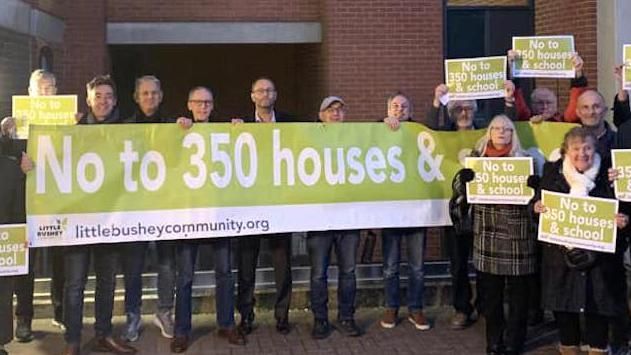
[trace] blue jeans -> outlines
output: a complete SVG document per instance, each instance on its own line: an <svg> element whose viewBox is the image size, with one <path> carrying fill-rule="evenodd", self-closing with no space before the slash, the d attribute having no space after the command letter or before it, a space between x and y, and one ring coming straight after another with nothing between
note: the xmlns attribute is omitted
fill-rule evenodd
<svg viewBox="0 0 631 355"><path fill-rule="evenodd" d="M150 242L132 242L125 244L124 270L125 296L125 312L139 315L141 313L142 299L142 274L144 269L146 250ZM156 242L158 275L157 285L158 293L158 312L166 312L171 310L174 305L175 277L175 242L171 241Z"/></svg>
<svg viewBox="0 0 631 355"><path fill-rule="evenodd" d="M400 297L399 284L400 278L401 244L402 239L405 239L407 250L408 276L407 295L407 303L409 312L415 312L423 309L424 280L424 262L426 231L426 228L394 228L392 229L384 229L382 233L383 265L383 269L385 300L385 305L387 308L398 309L400 305Z"/></svg>
<svg viewBox="0 0 631 355"><path fill-rule="evenodd" d="M99 244L88 246L74 246L65 248L65 281L63 313L63 320L66 330L64 337L67 343L80 344L83 317L84 293L90 262L91 253L93 254L96 279L95 302L95 325L94 325L96 336L110 336L112 332L112 313L114 301L115 279L118 260L117 246L110 244Z"/></svg>
<svg viewBox="0 0 631 355"><path fill-rule="evenodd" d="M192 300L192 287L194 276L194 269L199 243L198 241L182 241L177 245L178 267L176 287L175 322L175 327L174 331L176 336L188 336L191 332ZM215 271L215 298L218 327L226 329L235 327L234 312L234 281L231 268L231 243L230 238L216 238L211 243L214 251Z"/></svg>
<svg viewBox="0 0 631 355"><path fill-rule="evenodd" d="M328 289L327 284L331 250L335 246L338 269L338 286L337 290L338 304L338 320L353 320L355 311L356 281L356 257L359 240L359 231L334 231L310 232L307 239L307 246L311 262L310 295L311 308L315 319L328 319Z"/></svg>

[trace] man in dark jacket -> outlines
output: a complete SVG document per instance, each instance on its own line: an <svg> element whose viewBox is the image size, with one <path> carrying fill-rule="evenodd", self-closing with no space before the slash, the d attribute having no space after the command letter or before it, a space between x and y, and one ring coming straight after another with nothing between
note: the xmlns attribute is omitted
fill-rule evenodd
<svg viewBox="0 0 631 355"><path fill-rule="evenodd" d="M0 225L4 224L25 223L24 195L24 176L19 167L15 158L0 151ZM0 289L0 355L7 355L4 345L9 343L13 338L13 318L12 314L13 292L14 276L0 277L1 286Z"/></svg>
<svg viewBox="0 0 631 355"><path fill-rule="evenodd" d="M144 269L146 252L149 242L132 242L125 245L124 263L125 275L125 310L127 318L125 337L128 341L135 341L139 338L141 323L142 285L142 273ZM158 293L158 308L154 318L153 323L160 328L162 335L167 338L173 338L174 326L172 312L174 305L175 283L175 241L161 241L155 243L157 255L158 279L157 283ZM151 74L137 78L135 84L134 99L138 105L135 113L128 119L124 121L127 123L164 123L172 121L162 112L161 105L163 97L160 80Z"/></svg>
<svg viewBox="0 0 631 355"><path fill-rule="evenodd" d="M274 267L276 287L275 316L276 320L276 330L282 334L287 334L290 330L288 319L288 314L292 290L291 267L290 261L291 257L291 233L270 234L263 237L255 236L247 236L238 238L238 285L237 308L241 316L239 327L244 334L249 334L253 329L255 296L254 296L256 268L262 238L267 239L272 253L272 262ZM245 120L245 122L275 123L280 122L292 122L291 118L276 111L274 106L277 97L277 93L273 82L267 78L259 78L253 82L251 89L251 98L255 106L254 116Z"/></svg>
<svg viewBox="0 0 631 355"><path fill-rule="evenodd" d="M96 275L95 314L95 328L96 338L95 345L93 350L99 352L112 352L120 354L134 354L136 350L112 336L112 314L114 301L115 279L118 262L117 246L112 244L87 245L70 246L65 248L65 268L66 274L64 302L64 324L67 329L65 333L66 346L63 355L79 354L80 348L83 317L84 293L91 257L94 258L94 267ZM90 111L87 116L82 119L78 124L109 124L119 122L115 85L109 76L96 76L87 85L87 97L86 101Z"/></svg>

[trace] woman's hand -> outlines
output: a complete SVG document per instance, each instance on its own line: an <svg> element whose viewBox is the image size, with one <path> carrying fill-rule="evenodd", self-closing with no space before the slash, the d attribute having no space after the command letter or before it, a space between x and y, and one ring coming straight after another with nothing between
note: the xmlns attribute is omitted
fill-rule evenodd
<svg viewBox="0 0 631 355"><path fill-rule="evenodd" d="M545 207L541 201L542 200L537 200L539 201L536 201L533 207L534 211L534 212L539 214L547 212L547 207Z"/></svg>
<svg viewBox="0 0 631 355"><path fill-rule="evenodd" d="M619 170L614 168L609 168L608 171L608 179L611 183L612 182L616 181L619 177Z"/></svg>
<svg viewBox="0 0 631 355"><path fill-rule="evenodd" d="M620 229L622 229L626 227L628 225L629 221L629 217L625 214L621 213L617 213L615 217L617 227Z"/></svg>

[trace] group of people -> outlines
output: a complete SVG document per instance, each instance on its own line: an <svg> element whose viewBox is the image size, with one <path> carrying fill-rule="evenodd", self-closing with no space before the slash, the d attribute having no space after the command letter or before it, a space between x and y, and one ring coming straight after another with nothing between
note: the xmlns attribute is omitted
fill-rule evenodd
<svg viewBox="0 0 631 355"><path fill-rule="evenodd" d="M616 134L604 119L608 108L601 93L587 87L580 56L572 57L577 75L572 81L569 107L562 115L557 110L557 98L550 89L535 88L528 106L517 81L505 82L504 113L491 119L484 137L475 146L473 155L487 157L528 156L521 148L513 120L577 122L582 125L569 131L562 144L562 158L539 169L540 179L531 179L537 194L529 206L467 204L465 184L475 176L466 168L454 177L450 214L454 226L447 229L450 246L454 314L450 328L463 329L475 322L479 313L486 320L487 354L518 354L523 350L530 309L540 315L543 309L553 311L559 328L562 354L578 354L580 344L588 344L591 354L605 353L609 346L625 347L627 341L628 317L623 261L629 213L623 203L615 222L622 231L616 254L605 254L536 242L536 215L548 212L538 200L542 189L580 195L613 198L611 183L618 176L610 167L610 148L631 148L631 114L627 92L620 87L614 102ZM292 291L291 266L291 233L269 235L240 237L234 244L230 238L157 242L158 300L153 322L165 337L171 339L171 350L177 354L186 351L191 341L192 287L199 244L210 243L214 253L216 284L217 335L233 345L245 345L248 334L255 330L255 275L262 238L269 241L275 275L276 295L274 309L277 333L290 333L289 311ZM117 244L100 244L49 248L53 261L51 291L54 314L53 324L65 330L65 354L80 354L84 292L91 258L96 276L94 350L132 355L141 332L142 276L149 241ZM312 336L316 339L327 338L334 329L347 336L362 336L362 329L355 324L356 266L359 230L307 232L307 246L311 265L310 303L314 318ZM130 117L122 117L117 109L117 87L109 76L96 76L86 84L88 114L77 117L78 124L154 123L176 124L185 129L208 122L214 107L214 93L207 87L197 86L188 91L187 115L172 118L161 111L162 94L160 79L150 75L136 79L133 96L138 108ZM382 230L383 270L385 310L379 324L384 328L394 328L399 322L401 245L406 244L408 272L407 291L407 320L420 331L432 328L423 311L426 228L414 227ZM24 177L34 166L30 158L15 146L15 118L2 120L0 207L0 224L24 222ZM26 276L6 277L0 292L0 354L7 352L2 346L13 339L12 296L17 295L15 338L23 343L32 340L31 321L33 317L33 267ZM429 114L418 120L435 130L475 130L476 101L451 101L444 106L440 98L448 92L446 84L437 85ZM255 108L252 117L233 119L233 124L293 122L291 117L275 109L277 93L273 80L263 77L252 82L250 96ZM126 325L122 339L111 335L116 271L121 264L124 272ZM382 120L392 130L397 130L401 122L412 120L411 100L399 91L387 98L387 117ZM328 96L321 101L318 118L323 123L345 122L346 104L342 97ZM51 72L37 70L31 74L28 91L31 96L56 95L56 79ZM334 248L338 268L337 321L331 326L328 315L328 269ZM477 273L477 302L473 302L468 266L470 254ZM237 247L237 289L232 273L233 246ZM591 327L581 333L579 315L586 317ZM508 289L509 316L504 317L504 289ZM238 324L235 319L235 307L240 316ZM615 335L609 340L609 328ZM516 55L509 52L509 61Z"/></svg>

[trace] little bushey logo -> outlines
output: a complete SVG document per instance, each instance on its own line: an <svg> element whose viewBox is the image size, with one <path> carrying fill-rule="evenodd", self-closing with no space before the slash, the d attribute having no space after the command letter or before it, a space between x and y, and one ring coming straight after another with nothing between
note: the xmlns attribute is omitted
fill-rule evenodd
<svg viewBox="0 0 631 355"><path fill-rule="evenodd" d="M67 228L68 222L67 218L62 219L55 219L53 224L40 225L38 229L37 234L38 239L62 239Z"/></svg>

